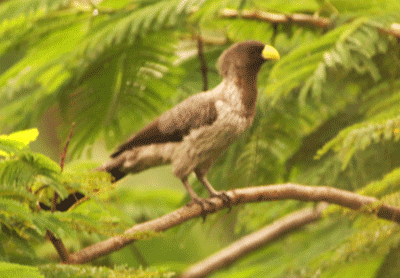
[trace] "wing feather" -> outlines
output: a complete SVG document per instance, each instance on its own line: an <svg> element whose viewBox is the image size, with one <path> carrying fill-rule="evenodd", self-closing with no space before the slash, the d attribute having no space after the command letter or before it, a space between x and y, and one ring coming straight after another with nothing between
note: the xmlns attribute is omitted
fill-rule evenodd
<svg viewBox="0 0 400 278"><path fill-rule="evenodd" d="M123 144L118 147L111 157L116 157L125 151L135 147L158 143L175 142L182 141L184 136L190 133L190 131L205 125L210 125L217 119L217 111L215 105L215 99L210 92L207 92L192 96L182 102L170 110L167 111L153 121L136 134L131 137Z"/></svg>

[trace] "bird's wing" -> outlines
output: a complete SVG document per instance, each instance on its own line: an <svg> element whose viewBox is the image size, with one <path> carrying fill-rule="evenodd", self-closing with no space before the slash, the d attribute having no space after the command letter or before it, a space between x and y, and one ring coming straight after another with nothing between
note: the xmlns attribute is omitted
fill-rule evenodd
<svg viewBox="0 0 400 278"><path fill-rule="evenodd" d="M153 121L136 134L131 137L123 144L118 147L111 157L116 157L126 150L136 147L156 143L176 142L182 140L185 135L189 134L192 129L195 129L205 125L210 125L217 119L217 111L215 107L215 98L212 92L204 92L190 97L168 111L167 111Z"/></svg>

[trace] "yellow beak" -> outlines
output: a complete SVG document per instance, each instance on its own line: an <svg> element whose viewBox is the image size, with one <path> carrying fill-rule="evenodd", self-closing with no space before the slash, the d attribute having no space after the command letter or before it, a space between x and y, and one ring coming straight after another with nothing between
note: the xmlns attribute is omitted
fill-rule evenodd
<svg viewBox="0 0 400 278"><path fill-rule="evenodd" d="M266 45L263 50L262 53L262 57L267 60L279 60L280 58L279 52L273 47L269 45Z"/></svg>

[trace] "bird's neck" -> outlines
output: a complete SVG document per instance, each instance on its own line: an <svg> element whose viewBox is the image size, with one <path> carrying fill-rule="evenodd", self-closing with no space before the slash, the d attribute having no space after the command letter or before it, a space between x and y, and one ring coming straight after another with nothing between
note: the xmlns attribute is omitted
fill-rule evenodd
<svg viewBox="0 0 400 278"><path fill-rule="evenodd" d="M237 96L241 103L242 108L247 118L248 117L253 117L255 113L256 104L257 96L257 72L246 70L246 68L236 68L232 69L233 73L228 76L232 78L227 78L227 82L230 83L236 87L235 93L237 91L239 95Z"/></svg>
<svg viewBox="0 0 400 278"><path fill-rule="evenodd" d="M254 116L255 112L257 97L257 72L256 74L243 71L239 76L238 74L238 79L237 81L238 85L241 90L242 96L241 95L243 105L245 108L247 112L248 116Z"/></svg>

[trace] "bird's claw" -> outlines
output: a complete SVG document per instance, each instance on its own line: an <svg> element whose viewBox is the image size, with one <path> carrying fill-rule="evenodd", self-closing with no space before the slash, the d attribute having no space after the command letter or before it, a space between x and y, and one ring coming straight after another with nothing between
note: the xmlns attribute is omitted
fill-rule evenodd
<svg viewBox="0 0 400 278"><path fill-rule="evenodd" d="M191 205L196 204L200 205L201 209L201 215L203 219L203 222L205 222L207 214L213 212L216 206L214 203L209 200L200 198L196 199L192 199L187 205L188 206L193 206ZM212 209L207 210L204 203L207 203L210 207L211 205Z"/></svg>
<svg viewBox="0 0 400 278"><path fill-rule="evenodd" d="M215 194L211 194L210 197L216 197L221 199L223 203L223 205L228 207L228 213L230 212L232 208L231 205L232 201L230 197L227 195L225 191L219 191L219 192Z"/></svg>

